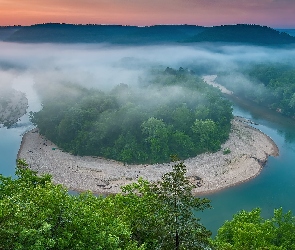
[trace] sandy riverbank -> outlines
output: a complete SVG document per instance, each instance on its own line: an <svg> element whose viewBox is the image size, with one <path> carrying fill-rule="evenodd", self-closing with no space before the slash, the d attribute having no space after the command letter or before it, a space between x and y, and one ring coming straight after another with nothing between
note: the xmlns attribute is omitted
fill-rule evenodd
<svg viewBox="0 0 295 250"><path fill-rule="evenodd" d="M231 95L234 93L223 86L215 82L215 80L217 77L217 75L206 75L202 77L204 81L205 82L210 85L219 89L222 93L226 94Z"/></svg>
<svg viewBox="0 0 295 250"><path fill-rule="evenodd" d="M73 190L82 191L89 190L95 193L115 193L120 192L120 186L136 181L140 177L152 181L160 180L161 176L165 173L171 171L171 164L141 165L128 165L124 166L122 163L95 157L86 157L74 156L57 149L57 146L47 140L39 134L37 129L36 129L25 134L18 154L18 158L22 158L26 160L30 168L37 171L41 174L48 173L52 175L54 183L62 184L69 189ZM246 121L242 118L235 118L232 122L232 129L229 140L223 145L221 150L215 153L207 153L183 161L187 167L187 175L193 183L198 184L198 186L194 191L195 194L200 193L213 192L243 182L252 178L259 174L269 155L278 156L278 149L274 142L267 136L260 131L248 125ZM228 154L223 154L223 149L229 148L231 152Z"/></svg>

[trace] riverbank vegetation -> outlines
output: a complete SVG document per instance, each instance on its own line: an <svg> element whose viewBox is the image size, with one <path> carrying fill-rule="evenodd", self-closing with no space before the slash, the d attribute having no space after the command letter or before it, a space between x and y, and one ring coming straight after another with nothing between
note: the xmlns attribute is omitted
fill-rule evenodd
<svg viewBox="0 0 295 250"><path fill-rule="evenodd" d="M43 109L36 113L32 114L32 121L38 126L40 133L64 150L75 155L84 155L99 156L128 163L149 163L168 162L171 154L176 154L182 159L195 156L200 153L217 151L228 138L231 126L232 110L230 102L223 97L219 90L203 82L203 80L188 70L181 68L177 70L169 68L165 70L152 70L146 79L142 79L137 87L121 83L107 93L96 89L86 89L75 85L55 83L49 86L39 85L38 89L42 97Z"/></svg>
<svg viewBox="0 0 295 250"><path fill-rule="evenodd" d="M234 72L218 75L216 81L227 88L234 92L234 94L242 97L281 113L287 116L295 118L295 67L290 64L274 63L265 63L263 64L256 64L246 67L238 73Z"/></svg>
<svg viewBox="0 0 295 250"><path fill-rule="evenodd" d="M261 217L261 210L257 208L249 212L242 211L233 216L232 221L226 221L214 239L210 238L211 233L200 223L200 219L195 217L193 211L201 211L210 208L210 201L205 198L194 197L191 193L193 186L185 176L186 166L181 162L175 162L172 171L164 175L160 182L152 183L141 179L136 183L122 187L122 193L105 197L84 193L74 196L69 194L61 185L54 185L51 181L51 176L47 175L39 176L34 172L28 169L25 161L18 159L17 180L0 175L0 248L4 250L13 249L85 249L122 250L177 249L181 250L188 249L196 250L201 249L233 249L237 250L250 249L277 249L290 250L295 248L295 218L291 212L283 213L281 208L274 211L274 216L268 220Z"/></svg>

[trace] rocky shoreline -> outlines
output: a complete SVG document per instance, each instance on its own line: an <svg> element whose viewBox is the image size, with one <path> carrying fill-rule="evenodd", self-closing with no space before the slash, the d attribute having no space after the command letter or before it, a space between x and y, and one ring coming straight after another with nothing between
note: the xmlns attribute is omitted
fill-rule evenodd
<svg viewBox="0 0 295 250"><path fill-rule="evenodd" d="M52 177L54 183L63 185L70 190L83 191L89 191L99 194L108 194L120 192L120 187L127 184L137 181L139 177L151 181L156 181L160 180L163 174L172 170L172 163L148 165L125 165L120 162L105 159L97 157L85 156L84 157L76 156L64 152L51 142L46 139L38 133L38 128L26 133L23 138L20 149L18 153L18 158L26 159L30 169L34 170L41 174L49 173ZM258 175L261 171L269 156L278 156L279 152L277 147L273 140L260 131L250 126L248 121L240 117L235 117L232 122L232 127L229 140L222 145L222 149L215 153L206 153L183 161L187 168L187 175L191 182L195 184L194 194L213 192L244 182Z"/></svg>

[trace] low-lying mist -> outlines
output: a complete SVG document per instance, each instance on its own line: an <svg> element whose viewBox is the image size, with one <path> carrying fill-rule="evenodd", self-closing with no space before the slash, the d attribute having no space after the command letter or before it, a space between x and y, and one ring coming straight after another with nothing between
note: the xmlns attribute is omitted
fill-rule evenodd
<svg viewBox="0 0 295 250"><path fill-rule="evenodd" d="M77 84L87 88L97 88L106 91L113 89L116 85L123 83L133 86L140 87L140 83L145 79L152 69L164 69L167 67L178 69L179 67L188 68L199 75L210 74L217 74L221 72L231 72L232 75L251 64L256 63L281 63L294 64L295 48L285 47L277 48L254 46L242 46L223 44L214 45L210 44L198 44L186 46L139 46L135 47L127 46L111 46L106 44L88 45L82 44L72 45L40 44L28 44L10 43L0 42L0 89L10 87L14 87L26 92L27 86L35 84L41 84L48 85L56 83L66 83ZM237 86L241 82L247 83L251 89L251 83L239 73L238 77Z"/></svg>

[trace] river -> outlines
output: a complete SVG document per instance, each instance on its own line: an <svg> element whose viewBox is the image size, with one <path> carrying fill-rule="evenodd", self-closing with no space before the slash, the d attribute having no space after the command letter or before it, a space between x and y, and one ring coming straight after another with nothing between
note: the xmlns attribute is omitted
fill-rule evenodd
<svg viewBox="0 0 295 250"><path fill-rule="evenodd" d="M197 214L203 224L215 234L218 228L222 225L225 220L230 220L233 214L242 209L249 210L258 207L262 207L262 215L267 217L272 215L275 208L283 207L284 211L291 210L295 212L295 195L294 197L295 186L295 122L292 120L264 109L259 109L246 103L234 104L234 115L238 115L250 119L259 125L254 126L259 129L272 138L278 146L280 151L279 157L270 157L268 162L259 176L254 179L242 184L205 196L211 200L213 208ZM24 115L14 128L7 129L2 127L0 129L0 163L1 161L0 173L6 176L14 176L16 156L20 145L22 134L33 127L29 122L28 115ZM29 110L33 111L37 109L35 105L29 102L30 107Z"/></svg>
<svg viewBox="0 0 295 250"><path fill-rule="evenodd" d="M272 217L274 209L283 207L284 212L291 210L295 213L295 198L294 194L295 188L295 122L292 120L263 108L254 107L245 102L239 102L234 105L234 115L242 116L249 119L258 124L253 126L262 131L273 139L279 148L280 154L278 157L270 157L266 165L260 175L253 179L247 182L234 187L229 188L213 194L204 196L210 199L213 208L198 214L203 224L215 235L219 227L227 220L231 220L233 215L243 209L248 211L259 206L262 210L262 216L267 217Z"/></svg>

